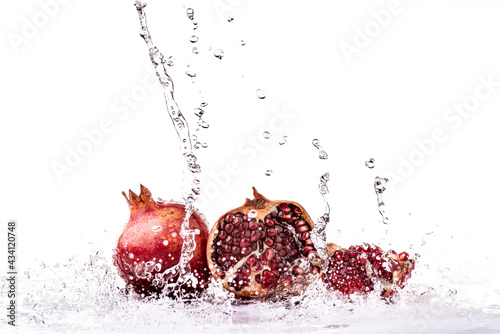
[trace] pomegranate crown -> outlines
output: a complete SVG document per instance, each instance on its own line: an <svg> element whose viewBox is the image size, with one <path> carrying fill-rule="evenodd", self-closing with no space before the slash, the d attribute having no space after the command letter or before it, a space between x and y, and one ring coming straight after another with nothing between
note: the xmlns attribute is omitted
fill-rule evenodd
<svg viewBox="0 0 500 334"><path fill-rule="evenodd" d="M156 208L157 204L152 197L150 191L146 187L141 184L140 187L141 191L139 195L135 194L132 190L129 190L129 197L127 197L126 193L122 191L122 193L126 200L129 206L129 209L133 212L139 209L144 208Z"/></svg>

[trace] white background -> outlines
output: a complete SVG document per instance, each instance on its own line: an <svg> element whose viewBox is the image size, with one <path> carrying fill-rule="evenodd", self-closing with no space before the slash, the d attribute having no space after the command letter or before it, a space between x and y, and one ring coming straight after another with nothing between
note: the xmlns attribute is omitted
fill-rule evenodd
<svg viewBox="0 0 500 334"><path fill-rule="evenodd" d="M420 271L449 267L451 277L483 279L498 271L499 256L496 245L499 221L500 186L499 167L500 86L455 129L443 119L446 110L474 95L480 76L500 82L500 2L482 0L400 1L398 13L391 16L387 26L379 28L349 61L340 47L346 43L354 46L359 32L376 22L372 13L387 10L391 1L251 1L150 1L146 10L153 39L165 55L177 59L170 73L175 83L177 100L195 134L196 120L192 110L207 101L204 118L211 127L196 134L209 148L194 151L203 170L200 176L204 201L198 204L211 224L226 211L242 204L254 186L270 199L290 199L302 204L315 220L325 212L318 188L319 175L330 171L331 222L327 231L329 240L347 246L365 241L422 254ZM87 257L90 251L100 250L110 255L129 212L121 191L131 189L138 193L141 182L157 197L180 200L182 175L177 136L165 110L161 89L152 85L147 47L139 35L139 24L133 1L68 1L51 8L44 17L43 1L4 2L0 16L1 27L0 216L4 241L7 219L18 220L18 249L21 266L36 258L48 262L62 261L73 255ZM384 194L390 226L380 222L373 185L374 176L395 173L418 147L415 142L430 138L435 128L442 128L446 136L410 175ZM87 140L83 132L95 129L108 118L114 125L77 165L58 179L53 163L66 164L68 152ZM295 115L258 148L251 149L251 141L273 124L276 110ZM330 159L320 161L317 149L310 143L317 137ZM199 27L195 32L185 12L188 7L194 8ZM223 176L230 161L241 167L229 179ZM377 165L372 171L363 165L366 159L373 157ZM194 83L185 73L188 65L197 73ZM265 90L267 97L261 101L255 94L256 89ZM217 48L226 53L222 61L213 56ZM188 40L194 33L200 38L194 45ZM285 145L277 144L284 134L289 138ZM127 96L132 97L130 106L124 108ZM191 52L193 45L199 49L197 56ZM271 177L264 174L267 169L273 170ZM230 24L225 16L235 17ZM35 23L35 30L25 27Z"/></svg>

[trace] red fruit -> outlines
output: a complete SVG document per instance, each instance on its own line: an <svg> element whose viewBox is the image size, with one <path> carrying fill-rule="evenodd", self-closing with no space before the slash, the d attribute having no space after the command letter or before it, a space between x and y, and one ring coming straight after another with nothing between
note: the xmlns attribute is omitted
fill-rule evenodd
<svg viewBox="0 0 500 334"><path fill-rule="evenodd" d="M315 225L303 207L296 203L288 201L272 201L264 197L253 188L254 200L247 199L243 206L232 210L220 217L210 232L207 250L207 259L211 273L216 279L221 281L224 287L238 296L251 298L262 297L267 297L284 290L288 292L300 291L309 283L311 278L320 273L321 262L310 236L310 232Z"/></svg>
<svg viewBox="0 0 500 334"><path fill-rule="evenodd" d="M183 239L180 234L181 226L185 216L185 205L176 203L156 202L152 197L148 189L141 185L141 192L139 196L129 190L129 199L123 191L131 212L129 221L118 241L114 256L114 261L120 275L128 285L131 285L136 293L145 295L160 294L163 289L165 281L172 283L177 281L178 276L166 277L162 275L168 269L178 264L183 244ZM189 262L191 271L199 282L194 286L185 284L180 288L188 293L200 292L207 285L210 277L205 254L208 232L207 224L195 210L189 219L189 228L200 232L195 236L196 248L193 253L193 257Z"/></svg>
<svg viewBox="0 0 500 334"><path fill-rule="evenodd" d="M377 246L373 246L366 244L359 246L352 246L347 249L343 249L339 246L330 243L328 245L330 256L326 272L323 276L323 281L333 289L341 292L347 295L354 293L366 293L374 290L375 282L379 281L383 288L382 297L387 297L393 292L395 286L403 287L407 280L411 275L414 265L413 260L409 260L406 251L398 255L395 251L384 252Z"/></svg>

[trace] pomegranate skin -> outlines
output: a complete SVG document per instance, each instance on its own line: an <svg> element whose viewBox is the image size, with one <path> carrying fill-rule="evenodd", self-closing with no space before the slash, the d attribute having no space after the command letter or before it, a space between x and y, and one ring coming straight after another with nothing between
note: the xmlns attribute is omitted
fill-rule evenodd
<svg viewBox="0 0 500 334"><path fill-rule="evenodd" d="M180 234L181 226L185 216L185 205L176 203L156 202L147 188L141 185L141 192L139 196L129 190L129 198L123 193L129 205L130 211L130 218L118 240L114 256L114 263L118 269L118 273L135 292L143 296L160 295L163 289L164 283L161 274L166 270L178 264L183 244L183 239ZM189 229L200 231L195 236L196 247L193 253L193 257L189 262L191 271L198 280L197 284L182 285L180 289L188 294L199 293L208 285L210 275L205 254L208 236L208 228L206 222L195 210L190 217L189 224ZM176 282L179 277L175 276L168 280L168 283Z"/></svg>

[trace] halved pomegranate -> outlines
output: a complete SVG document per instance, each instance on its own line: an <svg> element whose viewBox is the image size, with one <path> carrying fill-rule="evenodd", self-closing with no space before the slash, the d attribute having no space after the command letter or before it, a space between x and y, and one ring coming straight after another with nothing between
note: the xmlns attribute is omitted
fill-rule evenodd
<svg viewBox="0 0 500 334"><path fill-rule="evenodd" d="M326 272L322 277L324 282L333 289L341 292L347 295L354 293L366 293L374 290L375 284L378 281L381 285L383 290L382 297L386 297L392 294L396 286L403 288L414 267L414 262L409 257L408 253L404 252L398 254L394 251L384 252L377 246L366 244L359 246L351 246L347 250L329 242L328 246L330 257Z"/></svg>
<svg viewBox="0 0 500 334"><path fill-rule="evenodd" d="M128 202L131 213L129 221L125 227L118 241L114 256L114 261L120 275L128 285L132 286L135 292L142 295L160 295L166 283L176 283L179 275L174 276L163 274L169 269L178 265L184 240L181 235L181 226L186 215L185 205L178 203L155 201L147 188L141 185L141 192L139 196L130 190L128 199L124 192L122 193ZM192 258L189 262L191 272L195 278L188 284L183 284L180 288L181 292L191 293L198 292L207 287L210 275L207 264L205 251L208 234L208 227L206 223L195 210L189 218L189 228L196 231L195 239L196 245Z"/></svg>
<svg viewBox="0 0 500 334"><path fill-rule="evenodd" d="M289 293L302 291L312 278L320 275L321 262L311 238L311 231L315 224L302 206L294 202L288 201L271 201L259 193L253 187L254 200L247 199L244 205L228 212L218 219L211 231L208 239L207 256L208 264L212 274L216 279L222 281L223 287L239 296L251 298L261 297L265 298L285 290Z"/></svg>

